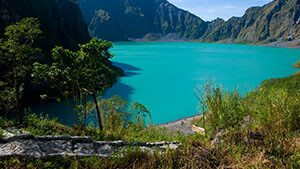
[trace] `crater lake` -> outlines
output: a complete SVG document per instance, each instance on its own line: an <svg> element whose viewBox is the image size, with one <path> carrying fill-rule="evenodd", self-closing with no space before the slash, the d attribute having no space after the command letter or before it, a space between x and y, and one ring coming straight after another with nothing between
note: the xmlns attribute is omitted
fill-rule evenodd
<svg viewBox="0 0 300 169"><path fill-rule="evenodd" d="M237 88L239 92L244 93L251 91L258 87L263 80L288 76L293 74L298 71L291 66L299 60L300 50L296 49L276 48L246 45L193 43L187 42L120 42L113 43L114 47L111 51L114 55L112 61L114 65L124 69L124 77L119 78L117 83L113 87L106 90L104 98L108 98L115 95L120 95L129 102L136 101L144 105L150 110L153 124L160 124L195 115L199 112L197 101L194 92L196 86L202 86L210 80L212 80L226 89L230 90ZM58 117L63 124L71 124L70 112L63 102L59 103L50 103L32 106L32 112L39 113L43 110L52 117Z"/></svg>

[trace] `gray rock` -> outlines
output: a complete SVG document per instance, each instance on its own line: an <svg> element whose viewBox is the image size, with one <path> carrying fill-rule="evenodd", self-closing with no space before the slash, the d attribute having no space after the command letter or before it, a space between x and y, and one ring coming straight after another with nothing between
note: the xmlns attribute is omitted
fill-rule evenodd
<svg viewBox="0 0 300 169"><path fill-rule="evenodd" d="M223 144L224 141L221 139L217 137L217 138L214 139L211 143L212 146L217 146Z"/></svg>
<svg viewBox="0 0 300 169"><path fill-rule="evenodd" d="M92 142L93 141L91 137L85 136L73 136L71 137L72 141L77 142Z"/></svg>
<svg viewBox="0 0 300 169"><path fill-rule="evenodd" d="M5 142L3 143L8 142L12 142L17 140L21 140L34 139L34 136L31 134L21 134L19 135L15 135L11 137L5 137L1 139L1 142Z"/></svg>
<svg viewBox="0 0 300 169"><path fill-rule="evenodd" d="M98 156L100 157L119 156L130 146L140 147L143 151L152 152L156 152L163 153L167 149L174 149L178 148L181 144L177 142L158 142L154 143L148 142L125 142L120 140L118 141L93 141L91 137L75 136L64 135L52 136L34 136L30 134L22 134L2 139L3 143L4 144L0 144L0 157L21 157L40 158L48 156L78 156L83 157Z"/></svg>
<svg viewBox="0 0 300 169"><path fill-rule="evenodd" d="M97 152L97 154L112 154L114 150L113 147L107 144L99 147L95 147L95 149Z"/></svg>
<svg viewBox="0 0 300 169"><path fill-rule="evenodd" d="M46 141L57 140L71 140L71 136L67 135L59 135L51 136L47 135L49 136L35 136L35 139L42 141Z"/></svg>

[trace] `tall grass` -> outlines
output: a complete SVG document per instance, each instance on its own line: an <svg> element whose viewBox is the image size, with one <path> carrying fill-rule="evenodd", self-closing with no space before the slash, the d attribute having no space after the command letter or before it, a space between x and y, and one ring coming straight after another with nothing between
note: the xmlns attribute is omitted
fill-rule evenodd
<svg viewBox="0 0 300 169"><path fill-rule="evenodd" d="M215 130L222 129L232 128L240 124L246 115L247 111L244 107L243 101L239 93L235 89L232 91L226 91L221 87L212 82L208 82L204 87L203 90L197 88L196 91L197 98L199 99L199 103L202 111L201 112L203 115L203 126L206 128Z"/></svg>
<svg viewBox="0 0 300 169"><path fill-rule="evenodd" d="M222 138L226 142L220 147L222 152L227 151L226 161L232 163L245 163L245 159L254 158L261 152L261 158L265 158L265 162L280 163L274 168L280 168L286 166L296 167L300 165L300 155L299 157L300 147L296 140L300 141L300 90L294 85L292 89L287 87L279 88L282 83L287 84L285 80L281 82L276 81L276 86L272 85L264 85L255 91L249 93L243 97L235 90L231 91L227 91L211 82L207 83L203 89L196 89L203 116L203 117L193 122L201 125L206 124L207 131L217 131L220 129L225 129L229 132ZM257 162L254 166L260 166L262 163ZM294 82L294 78L291 80ZM254 165L254 163L249 165Z"/></svg>
<svg viewBox="0 0 300 169"><path fill-rule="evenodd" d="M271 151L282 151L285 145L287 145L289 141L289 137L293 136L300 128L300 99L296 93L289 93L286 89L269 88L267 89L262 89L249 95L246 99L250 99L254 101L250 108L251 116L253 119L253 123L252 125L253 129L258 131L265 136L265 144L267 144Z"/></svg>

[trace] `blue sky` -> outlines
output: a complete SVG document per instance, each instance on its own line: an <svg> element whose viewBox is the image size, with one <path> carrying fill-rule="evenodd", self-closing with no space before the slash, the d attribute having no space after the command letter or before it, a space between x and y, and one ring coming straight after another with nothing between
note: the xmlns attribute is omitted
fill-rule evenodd
<svg viewBox="0 0 300 169"><path fill-rule="evenodd" d="M200 17L204 20L209 21L214 19L218 17L226 20L233 16L242 16L246 10L250 7L255 6L261 6L268 3L272 1L273 0L167 0L172 3L178 7L189 11L194 14Z"/></svg>

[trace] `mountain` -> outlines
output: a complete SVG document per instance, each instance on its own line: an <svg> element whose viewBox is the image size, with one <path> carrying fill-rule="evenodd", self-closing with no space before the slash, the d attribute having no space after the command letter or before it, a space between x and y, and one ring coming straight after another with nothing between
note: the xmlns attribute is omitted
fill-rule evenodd
<svg viewBox="0 0 300 169"><path fill-rule="evenodd" d="M43 36L39 42L40 47L44 49L44 51L49 52L56 45L71 49L76 49L78 43L83 43L88 42L90 38L87 27L82 17L81 11L76 1L68 0L0 0L0 37L3 37L4 28L9 25L18 21L25 17L33 17L38 18L41 24L41 29L43 32Z"/></svg>
<svg viewBox="0 0 300 169"><path fill-rule="evenodd" d="M85 20L88 25L91 36L97 37L108 40L116 41L120 41L144 38L144 40L155 40L163 38L163 37L177 39L200 39L205 33L208 27L208 23L196 16L186 11L180 9L165 0L90 0L78 0L81 9Z"/></svg>
<svg viewBox="0 0 300 169"><path fill-rule="evenodd" d="M300 0L276 0L261 7L253 7L248 9L242 17L232 17L226 22L222 19L218 18L210 22L205 22L200 18L186 11L180 9L165 0L78 0L80 8L82 10L85 22L89 25L89 31L92 36L114 41L133 40L168 40L172 39L179 40L191 40L205 42L239 43L248 44L259 44L272 42L276 41L293 40L300 38L300 17Z"/></svg>
<svg viewBox="0 0 300 169"><path fill-rule="evenodd" d="M249 44L266 43L276 41L294 40L300 38L300 0L276 0L272 2L261 7L253 7L248 9L242 17L233 17L226 22L224 22L218 26L209 34L201 39L202 41L209 42L225 42L242 43Z"/></svg>
<svg viewBox="0 0 300 169"><path fill-rule="evenodd" d="M45 63L51 62L51 50L55 45L74 50L78 48L78 43L84 44L89 41L90 37L87 26L84 21L79 7L77 2L69 0L0 0L0 38L5 38L3 34L5 27L18 21L26 17L34 17L39 19L43 33L41 38L34 44L43 49L43 54L38 60ZM45 93L49 96L57 96L59 95L57 90L53 90L48 83L45 83L37 85L26 83L23 95L24 103L28 104L41 102L40 95ZM2 79L2 72L7 70L0 70L0 79Z"/></svg>

